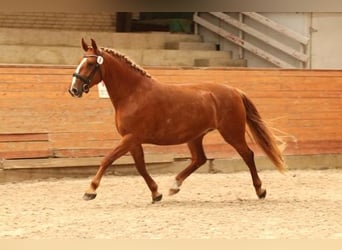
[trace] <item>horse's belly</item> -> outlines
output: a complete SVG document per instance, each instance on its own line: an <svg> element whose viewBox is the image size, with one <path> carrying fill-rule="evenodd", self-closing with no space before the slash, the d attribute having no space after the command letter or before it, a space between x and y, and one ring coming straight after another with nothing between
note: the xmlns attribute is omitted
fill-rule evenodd
<svg viewBox="0 0 342 250"><path fill-rule="evenodd" d="M158 136L153 138L149 138L143 142L145 143L159 145L177 145L186 143L193 140L206 133L212 130L213 129L209 129L206 131L202 131L198 133L182 133L184 134L178 133L179 134L169 133L161 134Z"/></svg>
<svg viewBox="0 0 342 250"><path fill-rule="evenodd" d="M179 115L180 117L172 119L173 118L166 118L162 124L155 126L154 130L150 132L146 139L147 143L162 145L172 145L185 143L190 141L216 128L214 124L215 124L211 116L204 119L202 115L202 119L198 119L194 113L192 117L185 117L184 119L180 119L183 115Z"/></svg>

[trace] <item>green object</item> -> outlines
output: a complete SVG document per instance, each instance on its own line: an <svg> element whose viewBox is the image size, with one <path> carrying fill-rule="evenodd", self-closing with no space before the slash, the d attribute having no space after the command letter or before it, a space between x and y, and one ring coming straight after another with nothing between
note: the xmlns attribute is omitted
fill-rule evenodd
<svg viewBox="0 0 342 250"><path fill-rule="evenodd" d="M191 33L191 21L186 19L170 19L169 24L169 28L170 32L177 33Z"/></svg>

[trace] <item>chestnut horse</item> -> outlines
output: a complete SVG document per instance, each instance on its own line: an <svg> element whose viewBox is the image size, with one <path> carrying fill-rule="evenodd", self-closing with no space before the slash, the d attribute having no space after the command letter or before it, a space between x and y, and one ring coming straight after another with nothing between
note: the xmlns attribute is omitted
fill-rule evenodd
<svg viewBox="0 0 342 250"><path fill-rule="evenodd" d="M114 50L105 48L98 48L95 41L91 38L91 45L87 44L82 37L81 45L85 53L73 76L69 92L73 97L82 97L82 93L88 93L91 87L103 80L116 113L115 121L117 130L122 137L119 143L102 161L96 174L92 180L89 188L84 195L84 200L90 200L96 198L96 191L106 170L114 161L128 152L132 155L137 169L144 179L150 189L153 202L160 201L162 197L157 185L146 169L142 144L173 145L187 143L192 157L191 163L175 177L174 185L169 190L170 196L177 193L185 179L208 160L202 146L203 137L212 130L218 130L226 142L233 146L243 159L250 171L257 196L261 199L266 197L266 192L258 175L254 160L254 153L248 146L245 139L246 124L249 126L252 136L265 153L280 171L285 170L285 165L275 137L261 118L254 104L241 90L221 84L181 84L177 85L161 84L140 67L124 55Z"/></svg>

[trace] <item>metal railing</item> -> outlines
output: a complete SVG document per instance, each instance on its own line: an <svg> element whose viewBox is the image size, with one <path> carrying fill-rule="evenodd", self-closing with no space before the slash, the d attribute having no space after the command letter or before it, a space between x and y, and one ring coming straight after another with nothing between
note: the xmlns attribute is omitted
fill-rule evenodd
<svg viewBox="0 0 342 250"><path fill-rule="evenodd" d="M306 68L309 57L306 53L308 44L310 39L309 38L282 25L270 19L255 12L243 12L239 13L239 19L235 19L226 13L220 12L208 12L213 16L222 21L238 29L240 35L236 35L214 24L195 13L194 18L195 26L199 25L209 30L244 49L249 51L276 66L282 68L296 68L292 65L273 54L256 46L243 38L245 33L254 37L266 44L273 47L300 62L302 68ZM264 25L276 32L281 34L294 41L300 44L300 49L297 50L277 40L266 34L259 31L253 27L243 22L245 16L247 16L255 21ZM243 54L241 50L239 54ZM198 32L198 27L195 28Z"/></svg>

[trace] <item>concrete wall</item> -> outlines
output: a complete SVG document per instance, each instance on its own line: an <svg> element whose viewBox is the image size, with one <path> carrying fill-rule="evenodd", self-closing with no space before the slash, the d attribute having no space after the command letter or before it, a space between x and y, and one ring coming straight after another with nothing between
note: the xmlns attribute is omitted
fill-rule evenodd
<svg viewBox="0 0 342 250"><path fill-rule="evenodd" d="M307 67L314 69L337 69L342 68L342 62L341 58L342 52L340 45L342 34L339 30L342 25L342 13L259 13L274 21L310 38L310 41L307 49L307 53L310 58ZM233 51L233 58L239 58L239 50L238 46L211 32L200 27L198 32L204 37L204 41L213 42L220 44L222 50L229 50ZM289 39L282 35L272 31L263 25L245 16L244 22L262 32L294 49L300 49L301 45ZM289 56L270 46L266 45L250 35L245 35L245 39L256 46L278 56L281 59L297 67L301 67L300 63ZM275 66L245 50L245 59L248 59L248 67L275 67ZM200 15L221 27L238 36L238 30L223 23L207 13L201 13ZM237 13L228 13L233 17L237 18Z"/></svg>
<svg viewBox="0 0 342 250"><path fill-rule="evenodd" d="M76 30L74 31L68 30L38 29L0 28L0 51L2 51L0 59L0 64L41 64L64 65L73 65L78 64L83 52L80 46L82 36L89 42L90 38L94 38L99 46L104 47L114 48L127 55L137 63L143 65L159 65L166 66L175 65L188 66L182 64L189 64L193 65L194 58L217 58L226 61L230 59L230 52L212 51L194 51L190 52L185 55L182 51L164 49L166 43L179 41L200 42L201 40L200 36L188 34L174 34L163 32L139 33L122 33L104 32L84 31Z"/></svg>
<svg viewBox="0 0 342 250"><path fill-rule="evenodd" d="M71 30L100 31L108 31L112 32L116 30L116 13L104 12L79 13L75 12L38 12L40 11L30 12L27 11L23 12L0 12L0 28L40 29L61 30Z"/></svg>
<svg viewBox="0 0 342 250"><path fill-rule="evenodd" d="M342 13L312 13L312 26L313 30L311 38L312 38L311 58L312 62L312 68L318 68L341 69L342 67L342 51L341 47L342 35L341 29L342 25Z"/></svg>

